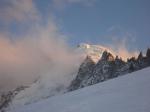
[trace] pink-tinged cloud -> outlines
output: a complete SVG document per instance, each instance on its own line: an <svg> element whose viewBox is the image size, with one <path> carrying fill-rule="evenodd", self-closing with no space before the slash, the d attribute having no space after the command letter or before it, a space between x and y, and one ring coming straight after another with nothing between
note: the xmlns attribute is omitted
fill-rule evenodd
<svg viewBox="0 0 150 112"><path fill-rule="evenodd" d="M22 85L27 85L31 83L39 77L42 77L42 79L46 83L52 87L57 87L58 84L62 85L66 85L70 83L73 73L77 72L79 66L82 61L82 56L79 54L75 52L67 45L65 41L65 37L58 32L56 26L51 20L47 25L43 26L39 25L31 29L29 33L27 34L21 39L11 41L8 35L0 35L0 90L8 90L16 87Z"/></svg>
<svg viewBox="0 0 150 112"><path fill-rule="evenodd" d="M43 25L39 23L43 21L40 18L40 14L36 8L33 0L2 0L1 2L4 6L0 7L0 19L9 24L14 21L21 22L28 22L34 20L35 25L31 24L30 27L25 35L21 35L21 38L16 36L16 40L11 40L11 32L6 28L4 32L0 32L0 91L5 90L9 90L17 87L23 85L27 85L31 83L39 77L42 77L43 82L48 86L49 85L54 88L57 88L58 84L63 86L69 84L71 80L72 76L78 68L81 62L82 56L74 52L67 44L65 40L65 36L59 33L57 26L53 20L51 19L52 17L47 18L47 24Z"/></svg>
<svg viewBox="0 0 150 112"><path fill-rule="evenodd" d="M134 51L130 52L127 48L123 46L119 46L118 50L116 51L117 55L121 57L122 59L126 61L127 59L133 57L137 58L137 57L139 53L136 51Z"/></svg>
<svg viewBox="0 0 150 112"><path fill-rule="evenodd" d="M113 44L111 45L110 46L115 53L117 55L123 59L125 61L127 61L127 59L133 57L137 58L137 57L139 53L138 51L134 50L135 51L130 51L128 48L129 44L127 40L127 38L122 39L124 40L118 41L120 40L115 40Z"/></svg>

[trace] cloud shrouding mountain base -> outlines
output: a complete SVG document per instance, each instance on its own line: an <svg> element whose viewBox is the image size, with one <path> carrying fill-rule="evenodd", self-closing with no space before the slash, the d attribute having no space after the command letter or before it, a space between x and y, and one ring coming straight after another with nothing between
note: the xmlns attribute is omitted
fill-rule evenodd
<svg viewBox="0 0 150 112"><path fill-rule="evenodd" d="M27 34L27 36L19 40L11 41L8 37L4 36L4 35L0 37L0 89L4 89L13 88L19 85L23 85L31 83L34 80L38 77L46 77L50 84L66 82L67 78L70 78L67 76L75 72L73 71L78 68L81 57L67 46L67 45L63 38L62 40L59 34L53 30L51 30L50 26L37 28L32 31L32 34Z"/></svg>
<svg viewBox="0 0 150 112"><path fill-rule="evenodd" d="M57 84L64 84L62 85L68 84L68 79L69 81L73 73L77 70L80 63L81 56L76 53L68 46L65 38L59 31L56 24L52 19L51 14L49 17L50 19L47 19L45 24L41 24L43 20L42 21L40 13L38 10L33 0L2 0L3 7L1 7L0 16L0 20L2 20L6 29L2 32L0 32L0 90L8 90L16 87L22 85L27 85L31 83L35 80L40 77L47 83L51 86L55 86ZM14 35L6 28L14 21L19 24L20 23L24 23L30 26L25 35L18 35L22 38L16 36L14 40L10 38Z"/></svg>

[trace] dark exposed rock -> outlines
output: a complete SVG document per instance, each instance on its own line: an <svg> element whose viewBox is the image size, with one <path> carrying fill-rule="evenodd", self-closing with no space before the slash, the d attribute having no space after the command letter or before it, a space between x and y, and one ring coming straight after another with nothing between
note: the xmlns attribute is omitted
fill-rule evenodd
<svg viewBox="0 0 150 112"><path fill-rule="evenodd" d="M150 48L148 48L147 51L146 55L148 64L149 67L150 65Z"/></svg>
<svg viewBox="0 0 150 112"><path fill-rule="evenodd" d="M112 54L106 51L104 51L102 55L101 60L114 61L114 58Z"/></svg>
<svg viewBox="0 0 150 112"><path fill-rule="evenodd" d="M150 48L147 49L146 57L149 58L150 58Z"/></svg>
<svg viewBox="0 0 150 112"><path fill-rule="evenodd" d="M143 55L141 51L137 59L139 60L143 59Z"/></svg>
<svg viewBox="0 0 150 112"><path fill-rule="evenodd" d="M150 66L150 49L148 49L147 52L146 57L143 56L141 51L137 59L134 57L131 58L126 61L128 62L126 62L121 59L117 55L115 59L112 54L106 51L104 51L101 58L96 65L94 62L91 61L93 60L87 57L84 61L80 67L79 71L76 78L73 80L71 85L70 86L68 91L72 91L80 88L95 84L110 79L123 75L129 73L139 70L146 67Z"/></svg>
<svg viewBox="0 0 150 112"><path fill-rule="evenodd" d="M28 87L25 86L21 86L17 88L11 91L10 91L3 93L0 94L0 112L5 112L5 108L7 108L12 101L13 99L18 93Z"/></svg>
<svg viewBox="0 0 150 112"><path fill-rule="evenodd" d="M84 79L88 79L88 76L89 78L91 74L92 76L93 69L95 65L95 63L91 58L90 56L87 56L83 63L81 65L79 69L78 74L79 74L81 75L77 75L76 79L72 82L70 87L69 88L68 87L69 91L75 90L79 88L80 88L84 87L80 84L82 83Z"/></svg>

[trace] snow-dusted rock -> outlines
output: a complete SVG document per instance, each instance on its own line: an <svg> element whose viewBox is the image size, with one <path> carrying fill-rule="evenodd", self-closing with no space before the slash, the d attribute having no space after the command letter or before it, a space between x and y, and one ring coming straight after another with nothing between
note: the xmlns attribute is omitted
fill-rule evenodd
<svg viewBox="0 0 150 112"><path fill-rule="evenodd" d="M122 75L136 71L144 68L150 66L150 57L149 55L150 51L148 48L147 53L147 54L144 58L141 53L139 55L137 59L134 57L133 57L126 62L121 59L119 59L117 55L115 59L114 57L110 52L106 51L103 52L102 56L96 64L92 66L92 67L87 64L85 64L84 63L87 63L88 60L84 60L84 61L82 65L81 65L78 73L77 76L72 82L70 86L68 91L72 90L71 91L91 85L101 82L105 81L106 80L114 78ZM78 81L79 77L81 77L83 78L79 80L81 81ZM87 71L83 74L82 70ZM81 66L84 64L84 68L83 66Z"/></svg>

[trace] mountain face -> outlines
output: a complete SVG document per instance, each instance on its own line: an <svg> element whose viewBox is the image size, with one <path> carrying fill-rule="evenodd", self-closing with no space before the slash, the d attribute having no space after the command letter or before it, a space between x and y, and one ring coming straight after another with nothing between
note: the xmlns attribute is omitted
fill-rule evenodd
<svg viewBox="0 0 150 112"><path fill-rule="evenodd" d="M6 107L7 107L10 102L11 102L11 106L12 104L14 108L17 107L21 107L19 106L26 105L32 103L37 102L41 100L46 99L55 95L63 94L66 90L67 86L58 83L57 85L53 87L45 82L45 79L41 79L44 77L40 77L32 83L30 86L21 91L17 92L17 94L15 94L15 91L11 91L7 93L4 95L2 95L4 102L2 102L0 103L0 107ZM108 48L98 45L91 45L83 43L79 45L78 46L75 50L76 52L77 50L77 55L79 52L79 55L87 56L87 57L84 62L84 63L81 62L80 70L77 69L77 71L75 71L74 75L71 74L70 76L76 76L78 73L79 75L78 71L80 71L80 74L82 74L81 76L77 77L77 79L74 83L75 86L76 84L76 88L77 90L80 85L77 85L81 83L83 79L90 77L90 76L86 75L88 74L86 73L91 74L93 69L95 65L95 63L97 63L100 58L105 50L106 50L112 53L113 54ZM68 83L69 85L71 80L72 80L71 78L68 82ZM3 97L3 96L7 96L5 97ZM9 94L10 93L12 94ZM0 96L1 97L1 94ZM1 111L1 108L0 109Z"/></svg>
<svg viewBox="0 0 150 112"><path fill-rule="evenodd" d="M79 69L79 71L76 78L74 79L68 89L68 91L72 91L81 88L98 83L110 79L123 75L129 73L139 70L146 67L150 66L150 49L148 49L145 57L144 57L141 52L136 60L133 56L132 58L127 60L127 62L123 61L122 59L117 56L114 59L114 56L110 53L108 51L104 51L100 60L96 63L93 62L95 61L92 61L92 58L88 56L87 57L81 65Z"/></svg>
<svg viewBox="0 0 150 112"><path fill-rule="evenodd" d="M9 106L10 102L12 102L13 99L18 93L28 87L23 86L21 86L13 90L6 93L1 93L0 96L0 112L5 112L5 108Z"/></svg>
<svg viewBox="0 0 150 112"><path fill-rule="evenodd" d="M150 66L150 49L147 50L146 56L144 56L140 53L137 59L133 57L126 62L117 56L115 56L113 52L107 48L102 46L97 45L81 44L80 44L76 50L87 56L86 57L85 59L82 63L79 68L78 72L74 73L77 74L76 76L68 88L64 87L61 85L57 86L57 88L50 88L50 85L46 85L41 79L39 79L32 84L31 86L27 87L21 87L22 89L17 90L9 92L12 94L5 94L3 98L3 103L1 100L0 104L0 108L4 108L8 106L10 102L14 105L14 108L20 106L25 105L39 101L58 94L62 94L67 91L67 92L71 91L101 82L105 81L109 79L117 77L144 68Z"/></svg>
<svg viewBox="0 0 150 112"><path fill-rule="evenodd" d="M61 95L49 98L48 98L37 103L34 103L29 105L25 105L18 108L13 108L6 112L150 112L150 105L149 107L150 101L150 96L149 98L150 92L150 67L149 66L148 68L120 77L110 80L91 86Z"/></svg>

